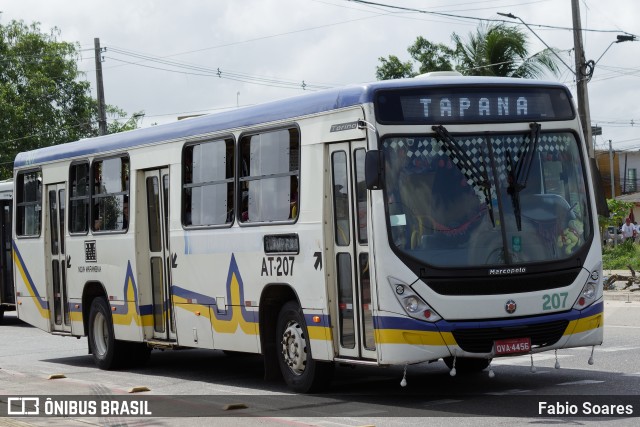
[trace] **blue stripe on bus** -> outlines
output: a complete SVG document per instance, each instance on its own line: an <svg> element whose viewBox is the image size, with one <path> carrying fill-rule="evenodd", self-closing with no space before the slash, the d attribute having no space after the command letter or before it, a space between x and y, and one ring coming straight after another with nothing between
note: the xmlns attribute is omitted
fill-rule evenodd
<svg viewBox="0 0 640 427"><path fill-rule="evenodd" d="M176 285L172 285L172 294L176 297L191 301L195 301L199 305L207 305L218 308L214 311L215 319L223 321L232 321L234 309L240 308L241 315L245 322L254 323L258 322L259 315L257 311L253 310L247 310L245 306L244 285L234 254L232 252L226 282L226 302L232 309L228 310L224 307L217 307L217 303L216 299L187 289ZM236 282L238 287L238 300L236 301L231 289L234 282Z"/></svg>
<svg viewBox="0 0 640 427"><path fill-rule="evenodd" d="M48 301L43 301L33 280L24 261L18 248L15 240L12 241L13 250L15 255L18 259L19 265L18 267L22 270L27 281L28 282L24 284L33 292L34 297L37 301L41 309L45 310L49 310Z"/></svg>
<svg viewBox="0 0 640 427"><path fill-rule="evenodd" d="M69 158L82 157L110 151L126 150L133 147L181 138L186 138L204 134L276 121L338 109L360 104L370 98L366 89L362 87L351 87L338 90L331 90L263 104L204 116L162 125L63 144L39 149L18 154L14 163L15 168Z"/></svg>
<svg viewBox="0 0 640 427"><path fill-rule="evenodd" d="M509 319L482 321L449 321L443 320L433 323L426 322L415 319L403 317L377 316L374 319L374 325L375 329L390 329L405 330L428 331L451 332L458 329L473 329L515 327L532 325L560 320L564 320L571 321L591 316L602 312L605 303L601 302L591 306L584 310L572 310L568 312L549 314L533 317L514 319Z"/></svg>
<svg viewBox="0 0 640 427"><path fill-rule="evenodd" d="M330 327L330 316L323 314L305 314L304 316L305 322L307 326ZM317 323L312 320L316 317L318 317L320 321Z"/></svg>
<svg viewBox="0 0 640 427"><path fill-rule="evenodd" d="M373 101L377 89L393 89L451 85L460 85L495 84L506 83L510 86L521 86L540 85L565 87L558 83L533 80L472 77L465 77L463 81L459 78L444 79L408 79L378 82L322 91L248 107L212 114L171 123L52 146L18 154L14 162L14 168L34 165L57 160L82 157L108 152L121 151L134 147L177 139L181 139L239 128L289 119L359 105ZM567 89L567 96L572 96Z"/></svg>

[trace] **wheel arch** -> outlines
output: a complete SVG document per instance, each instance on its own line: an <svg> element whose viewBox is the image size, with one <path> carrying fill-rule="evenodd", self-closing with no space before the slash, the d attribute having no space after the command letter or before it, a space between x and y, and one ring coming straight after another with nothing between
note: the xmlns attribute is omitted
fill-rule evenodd
<svg viewBox="0 0 640 427"><path fill-rule="evenodd" d="M106 290L104 286L101 282L97 281L90 281L85 284L83 291L82 298L82 315L84 331L84 335L88 336L88 325L91 307L93 300L98 297L103 297L108 300Z"/></svg>
<svg viewBox="0 0 640 427"><path fill-rule="evenodd" d="M265 379L275 379L281 377L280 369L277 358L276 336L276 327L280 310L288 301L296 301L300 306L300 300L292 285L286 283L274 283L266 285L263 290L260 298L259 309L259 333L261 349L264 359L264 375Z"/></svg>

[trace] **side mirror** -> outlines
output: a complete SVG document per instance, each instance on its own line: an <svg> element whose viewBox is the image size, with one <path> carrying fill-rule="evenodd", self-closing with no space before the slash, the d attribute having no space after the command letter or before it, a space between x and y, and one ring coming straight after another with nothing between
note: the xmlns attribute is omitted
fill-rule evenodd
<svg viewBox="0 0 640 427"><path fill-rule="evenodd" d="M365 163L365 178L366 188L370 190L378 190L383 188L383 153L378 150L370 150L366 152Z"/></svg>

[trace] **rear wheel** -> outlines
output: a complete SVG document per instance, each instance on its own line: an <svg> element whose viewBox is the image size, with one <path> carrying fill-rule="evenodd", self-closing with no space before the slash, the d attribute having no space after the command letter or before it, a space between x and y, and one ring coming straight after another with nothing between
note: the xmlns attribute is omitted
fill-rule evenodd
<svg viewBox="0 0 640 427"><path fill-rule="evenodd" d="M295 392L306 393L318 391L325 387L330 382L333 372L333 364L329 362L322 362L314 360L312 356L309 338L302 310L296 302L290 300L281 308L277 323L276 346L278 353L278 360L283 377L288 386Z"/></svg>
<svg viewBox="0 0 640 427"><path fill-rule="evenodd" d="M106 299L102 297L93 299L90 310L88 337L95 363L101 369L109 370L119 368L122 364L124 355L124 343L117 340L115 338L111 314Z"/></svg>
<svg viewBox="0 0 640 427"><path fill-rule="evenodd" d="M466 374L479 372L483 370L488 367L492 359L484 359L470 358L458 357L455 361L455 367L457 372L462 374ZM452 370L453 366L454 358L452 357L447 357L443 359L448 368Z"/></svg>

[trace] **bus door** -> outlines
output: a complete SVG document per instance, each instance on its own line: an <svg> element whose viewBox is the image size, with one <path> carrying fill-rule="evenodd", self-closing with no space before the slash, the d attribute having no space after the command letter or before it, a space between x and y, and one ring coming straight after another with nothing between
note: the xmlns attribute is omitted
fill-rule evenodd
<svg viewBox="0 0 640 427"><path fill-rule="evenodd" d="M67 262L65 254L65 183L46 185L47 213L48 217L45 221L45 251L47 259L48 271L47 290L48 300L54 303L49 306L51 319L52 331L70 332L71 328L70 320L66 278Z"/></svg>
<svg viewBox="0 0 640 427"><path fill-rule="evenodd" d="M12 264L12 205L13 201L10 197L5 199L0 199L0 242L1 246L0 257L0 310L3 310L1 304L11 304L15 303L14 294Z"/></svg>
<svg viewBox="0 0 640 427"><path fill-rule="evenodd" d="M364 175L365 141L355 141L329 145L330 182L330 211L333 217L331 231L325 240L333 243L333 257L327 262L333 264L335 273L331 284L335 296L332 308L332 325L339 357L376 359L376 351L374 339L372 294L369 267L369 250L367 234L367 194Z"/></svg>
<svg viewBox="0 0 640 427"><path fill-rule="evenodd" d="M169 168L145 171L146 202L147 212L149 267L150 271L153 312L154 339L171 340L176 339L171 292L171 273L172 263L169 246Z"/></svg>

